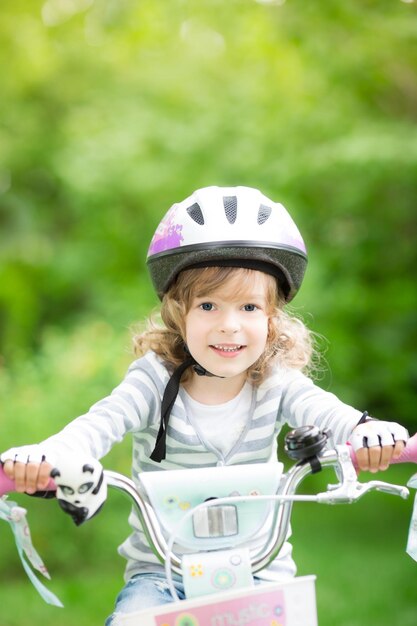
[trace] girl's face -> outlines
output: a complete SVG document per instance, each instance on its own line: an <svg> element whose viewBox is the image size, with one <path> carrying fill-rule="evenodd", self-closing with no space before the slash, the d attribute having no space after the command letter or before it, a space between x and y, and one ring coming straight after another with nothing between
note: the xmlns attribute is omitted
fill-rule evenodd
<svg viewBox="0 0 417 626"><path fill-rule="evenodd" d="M192 299L190 308L185 318L185 333L187 346L195 360L209 372L218 376L227 378L240 377L244 382L247 369L256 362L265 350L268 332L268 320L267 283L268 277L261 272L253 271L250 281L242 282L238 272L230 276L226 282L206 295L200 294Z"/></svg>

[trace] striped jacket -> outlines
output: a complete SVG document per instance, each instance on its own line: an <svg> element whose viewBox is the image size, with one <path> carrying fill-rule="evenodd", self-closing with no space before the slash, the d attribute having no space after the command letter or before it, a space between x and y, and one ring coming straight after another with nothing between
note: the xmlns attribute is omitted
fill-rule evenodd
<svg viewBox="0 0 417 626"><path fill-rule="evenodd" d="M269 377L259 386L253 388L250 417L238 440L225 456L205 442L187 414L179 393L172 410L168 427L166 459L159 464L149 458L154 446L160 422L161 399L171 373L156 354L150 352L131 364L124 379L109 396L96 403L87 413L74 420L60 432L43 442L42 446L56 455L69 450L76 450L78 454L102 458L114 444L121 441L127 433L131 433L133 440L132 478L137 484L139 472L160 470L254 463L277 462L277 436L285 423L293 427L317 424L323 429L331 429L335 443L345 443L361 416L360 412L343 403L334 395L323 390L298 370L276 367ZM128 560L126 579L139 572L160 571L161 567L146 543L136 515L133 511L128 519L134 531L118 550ZM282 550L272 571L294 574L295 568L291 559L291 548L287 543Z"/></svg>

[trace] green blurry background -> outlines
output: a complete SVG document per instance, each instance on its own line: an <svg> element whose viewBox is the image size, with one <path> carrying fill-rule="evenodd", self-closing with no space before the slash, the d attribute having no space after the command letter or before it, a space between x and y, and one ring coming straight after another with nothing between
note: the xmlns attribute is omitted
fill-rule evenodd
<svg viewBox="0 0 417 626"><path fill-rule="evenodd" d="M146 248L157 222L168 208L200 186L245 184L257 187L289 208L307 241L310 263L305 282L293 307L320 336L324 355L319 384L382 419L396 419L416 431L415 400L417 384L416 194L417 190L417 27L415 3L396 0L282 0L278 2L238 0L2 0L0 18L0 364L1 448L41 440L81 413L118 383L131 359L130 328L157 304L145 271ZM354 507L324 508L301 504L294 520L294 547L301 574L317 572L320 625L415 625L417 618L416 565L403 553L411 505L377 493ZM64 611L44 605L26 579L14 549L12 536L5 523L0 529L1 626L23 626L27 624L91 626L102 623L122 582L123 564L115 549L127 533L128 502L114 493L101 516L78 530L60 512L55 503L16 498L28 508L34 541L53 575L51 587L66 602ZM106 467L129 472L130 448L127 440L104 460ZM389 469L386 479L404 483L414 470L410 466ZM323 488L327 480L316 478L310 489Z"/></svg>

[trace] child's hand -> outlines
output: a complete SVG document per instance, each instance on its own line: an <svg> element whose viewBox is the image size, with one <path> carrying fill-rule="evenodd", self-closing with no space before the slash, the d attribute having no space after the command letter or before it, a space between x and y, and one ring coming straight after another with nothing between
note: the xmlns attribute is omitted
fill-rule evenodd
<svg viewBox="0 0 417 626"><path fill-rule="evenodd" d="M375 446L368 448L362 447L356 451L356 457L358 468L362 471L369 471L373 473L386 470L389 467L391 460L399 458L405 447L405 443L402 441L397 441L394 446Z"/></svg>
<svg viewBox="0 0 417 626"><path fill-rule="evenodd" d="M45 490L48 484L53 466L40 451L39 446L33 445L13 448L1 454L0 460L3 464L3 468L6 476L15 482L15 487L17 492L24 492L32 494L38 491Z"/></svg>
<svg viewBox="0 0 417 626"><path fill-rule="evenodd" d="M393 422L387 422L375 420L371 420L357 426L352 432L349 441L354 449L356 454L357 463L360 470L375 472L387 469L391 461L399 458L404 449L408 436L407 430L402 426Z"/></svg>

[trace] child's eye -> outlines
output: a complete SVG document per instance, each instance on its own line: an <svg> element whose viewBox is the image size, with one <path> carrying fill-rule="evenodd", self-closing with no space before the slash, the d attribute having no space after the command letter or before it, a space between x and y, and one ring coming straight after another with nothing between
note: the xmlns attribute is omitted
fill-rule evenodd
<svg viewBox="0 0 417 626"><path fill-rule="evenodd" d="M209 302L205 302L201 304L200 303L200 308L205 311L211 311L213 308L213 304Z"/></svg>
<svg viewBox="0 0 417 626"><path fill-rule="evenodd" d="M256 305L252 304L247 304L245 305L244 305L243 309L248 312L252 312L258 310L258 307Z"/></svg>

